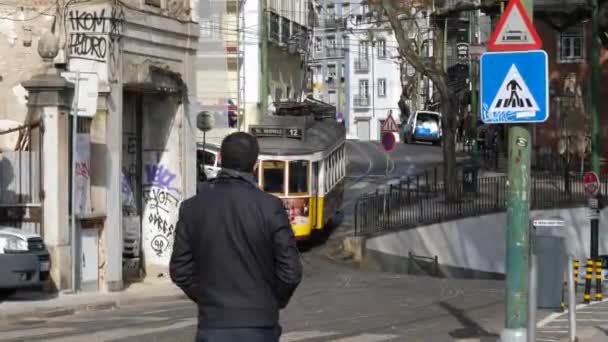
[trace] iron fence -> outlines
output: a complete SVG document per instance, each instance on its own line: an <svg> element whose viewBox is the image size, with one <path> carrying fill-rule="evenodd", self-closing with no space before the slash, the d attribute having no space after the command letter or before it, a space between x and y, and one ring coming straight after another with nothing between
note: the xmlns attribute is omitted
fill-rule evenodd
<svg viewBox="0 0 608 342"><path fill-rule="evenodd" d="M362 196L355 203L354 219L355 235L360 236L386 231L412 228L436 223L505 211L508 193L506 176L482 177L478 178L465 170L461 175L461 182L454 184L437 183L436 173L432 176L428 173L411 177L405 177L380 189L375 193ZM537 173L530 178L531 198L531 209L554 209L584 206L586 202L581 174L559 175L555 174ZM447 193L457 194L458 200L448 201ZM608 190L608 182L604 181L601 185L603 194Z"/></svg>

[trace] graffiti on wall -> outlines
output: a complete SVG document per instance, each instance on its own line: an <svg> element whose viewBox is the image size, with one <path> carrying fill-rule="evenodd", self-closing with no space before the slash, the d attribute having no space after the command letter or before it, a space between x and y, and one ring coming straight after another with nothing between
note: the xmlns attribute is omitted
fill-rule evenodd
<svg viewBox="0 0 608 342"><path fill-rule="evenodd" d="M143 188L144 211L143 220L145 235L152 238L148 240L151 249L158 258L164 259L170 257L170 249L173 241L177 219L178 211L181 199L181 194L177 187L177 174L166 165L160 163L156 164L148 164L144 165L144 176L145 182Z"/></svg>
<svg viewBox="0 0 608 342"><path fill-rule="evenodd" d="M67 18L67 25L69 32L69 37L68 50L70 57L74 57L106 62L111 61L114 57L114 49L122 31L122 25L124 18L124 13L120 7L112 6L113 7L82 8L69 10Z"/></svg>

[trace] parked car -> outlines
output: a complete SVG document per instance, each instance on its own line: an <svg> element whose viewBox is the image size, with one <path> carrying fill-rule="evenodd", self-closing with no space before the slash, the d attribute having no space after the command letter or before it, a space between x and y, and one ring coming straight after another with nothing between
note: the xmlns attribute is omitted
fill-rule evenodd
<svg viewBox="0 0 608 342"><path fill-rule="evenodd" d="M0 298L5 297L13 293L18 289L39 287L45 283L49 278L50 270L50 259L48 251L40 235L27 233L15 228L0 227Z"/></svg>
<svg viewBox="0 0 608 342"><path fill-rule="evenodd" d="M442 136L441 119L441 114L437 112L427 111L416 111L414 114L410 115L403 129L404 141L408 143L412 143L420 141L432 142L435 145L440 145Z"/></svg>

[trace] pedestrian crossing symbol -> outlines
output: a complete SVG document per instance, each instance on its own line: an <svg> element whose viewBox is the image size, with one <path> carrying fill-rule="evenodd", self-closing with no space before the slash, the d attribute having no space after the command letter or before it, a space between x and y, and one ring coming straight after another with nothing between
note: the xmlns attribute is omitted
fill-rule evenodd
<svg viewBox="0 0 608 342"><path fill-rule="evenodd" d="M531 51L527 52L487 53L481 56L481 118L484 123L521 123L544 122L548 117L548 79L547 56L544 51Z"/></svg>
<svg viewBox="0 0 608 342"><path fill-rule="evenodd" d="M489 110L490 113L498 113L508 111L515 111L517 117L534 117L536 113L540 110L536 102L525 83L515 65L512 65L503 82Z"/></svg>

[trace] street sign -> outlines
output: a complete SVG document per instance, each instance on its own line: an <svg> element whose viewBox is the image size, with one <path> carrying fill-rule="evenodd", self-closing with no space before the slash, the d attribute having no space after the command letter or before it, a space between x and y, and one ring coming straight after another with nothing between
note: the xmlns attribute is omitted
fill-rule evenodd
<svg viewBox="0 0 608 342"><path fill-rule="evenodd" d="M398 126L392 116L392 111L389 111L388 117L386 119L383 123L381 129L382 132L398 132Z"/></svg>
<svg viewBox="0 0 608 342"><path fill-rule="evenodd" d="M594 172L590 171L590 172L585 173L583 177L584 188L585 194L586 194L588 198L594 198L598 195L600 187L599 179L598 175Z"/></svg>
<svg viewBox="0 0 608 342"><path fill-rule="evenodd" d="M393 150L396 144L396 140L394 132L383 131L382 134L381 138L381 142L385 150L385 151L389 152Z"/></svg>
<svg viewBox="0 0 608 342"><path fill-rule="evenodd" d="M536 227L563 227L565 223L563 219L535 219L537 220L533 220L533 225Z"/></svg>
<svg viewBox="0 0 608 342"><path fill-rule="evenodd" d="M510 0L510 1L489 41L488 46L491 51L515 51L536 50L541 48L542 42L523 6L520 0Z"/></svg>
<svg viewBox="0 0 608 342"><path fill-rule="evenodd" d="M78 116L91 118L94 117L97 111L98 91L98 76L96 73L84 72L62 72L61 75L67 81L74 84L78 83L78 85L75 89L77 93L72 99L72 114L77 111Z"/></svg>
<svg viewBox="0 0 608 342"><path fill-rule="evenodd" d="M546 51L539 50L535 51L509 52L490 52L482 55L480 71L481 83L480 95L481 101L481 118L485 124L514 123L535 123L547 121L549 114L548 58Z"/></svg>

